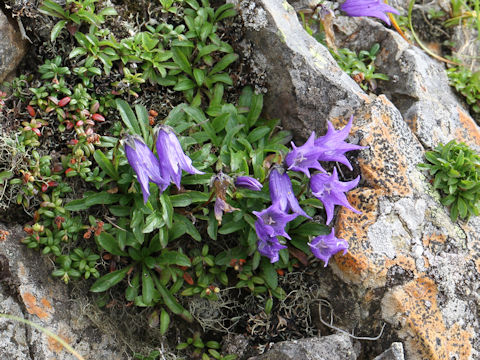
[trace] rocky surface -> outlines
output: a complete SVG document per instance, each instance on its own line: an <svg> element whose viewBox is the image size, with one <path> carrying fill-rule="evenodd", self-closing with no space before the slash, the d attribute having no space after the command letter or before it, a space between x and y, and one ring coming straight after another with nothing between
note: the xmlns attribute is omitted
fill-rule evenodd
<svg viewBox="0 0 480 360"><path fill-rule="evenodd" d="M448 84L443 64L432 59L374 20L338 18L336 24L339 45L368 49L377 41L382 49L378 59L379 71L390 75L391 81L380 84L380 96L366 95L354 81L341 72L326 49L303 31L291 6L286 2L272 0L238 1L239 7L249 9L244 18L248 36L253 45L256 62L264 66L268 87L266 116L281 118L284 125L304 138L314 129L321 134L328 119L337 127L344 127L350 115L356 116L350 141L368 147L359 153L357 169L363 179L359 187L350 193L349 200L363 214L355 214L345 209L339 210L336 223L336 234L350 243L350 249L346 256L336 256L330 271L319 272L319 295L330 303L338 326L350 332L377 335L383 322L387 323L385 330L374 344L362 342L364 354L377 355L388 349L393 341L402 341L407 359L477 359L480 355L478 308L479 304L480 256L479 238L480 222L477 217L465 222L451 223L447 210L439 202L439 196L417 167L426 149L454 138L479 148L480 144L480 131ZM255 13L263 15L261 23L255 22Z"/></svg>
<svg viewBox="0 0 480 360"><path fill-rule="evenodd" d="M356 360L359 347L355 347L348 335L335 334L329 336L288 341L278 343L274 344L272 348L267 353L260 356L250 358L249 360L333 360Z"/></svg>
<svg viewBox="0 0 480 360"><path fill-rule="evenodd" d="M128 359L121 344L116 339L117 334L113 333L107 335L98 330L86 315L86 310L81 307L88 302L78 298L74 300L66 285L50 276L52 266L45 257L41 257L35 252L28 249L19 242L24 235L20 227L7 229L0 223L1 236L0 247L0 313L12 315L31 321L36 324L46 328L62 338L84 357L92 359L109 359L113 360ZM0 359L33 360L48 360L53 359L72 360L76 358L68 352L57 342L43 333L27 325L10 320L0 319Z"/></svg>
<svg viewBox="0 0 480 360"><path fill-rule="evenodd" d="M0 38L0 84L16 68L26 52L26 41L22 39L19 31L13 21L9 20L7 16L0 10L0 34L3 34Z"/></svg>
<svg viewBox="0 0 480 360"><path fill-rule="evenodd" d="M402 343L398 342L396 342L392 344L390 348L378 356L373 359L374 360L404 360L404 354L403 347Z"/></svg>

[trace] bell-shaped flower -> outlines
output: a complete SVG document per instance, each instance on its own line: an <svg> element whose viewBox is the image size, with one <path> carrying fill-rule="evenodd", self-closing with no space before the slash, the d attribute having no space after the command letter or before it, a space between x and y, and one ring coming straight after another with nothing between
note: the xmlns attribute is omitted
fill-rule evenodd
<svg viewBox="0 0 480 360"><path fill-rule="evenodd" d="M276 263L279 259L279 251L283 249L288 248L280 243L277 237L273 236L266 235L260 238L257 244L259 253L264 256L268 257L271 263Z"/></svg>
<svg viewBox="0 0 480 360"><path fill-rule="evenodd" d="M280 173L278 169L274 168L270 173L269 179L270 195L273 204L278 206L280 210L287 213L291 210L296 214L301 215L310 219L311 218L300 206L294 194L290 178L286 172Z"/></svg>
<svg viewBox="0 0 480 360"><path fill-rule="evenodd" d="M325 171L318 161L318 159L322 152L322 148L316 147L315 142L315 132L314 131L308 139L303 146L297 147L292 141L291 143L293 150L289 152L286 156L285 160L289 170L297 171L302 172L308 177L310 177L309 167L315 169L325 172Z"/></svg>
<svg viewBox="0 0 480 360"><path fill-rule="evenodd" d="M399 12L394 8L386 4L381 0L346 0L339 8L349 16L354 17L360 17L365 16L378 18L382 20L387 24L390 25L390 20L386 13L393 13L399 15Z"/></svg>
<svg viewBox="0 0 480 360"><path fill-rule="evenodd" d="M171 128L167 126L160 126L156 132L156 147L160 165L161 173L165 179L174 183L179 189L181 180L182 170L183 170L191 174L205 174L192 166L192 161L189 157L185 155L178 139Z"/></svg>
<svg viewBox="0 0 480 360"><path fill-rule="evenodd" d="M323 203L327 216L326 224L328 225L333 218L334 210L334 205L340 205L345 207L356 213L362 213L350 205L345 195L345 193L356 187L360 179L359 175L354 181L344 182L339 181L336 168L334 168L332 175L326 174L316 174L311 177L310 181L310 185L313 195Z"/></svg>
<svg viewBox="0 0 480 360"><path fill-rule="evenodd" d="M278 205L274 204L260 212L254 211L253 210L253 214L257 216L258 220L256 221L255 226L257 231L257 235L261 238L259 234L269 234L269 236L275 236L279 235L290 239L290 236L285 232L285 228L286 224L296 218L299 214L288 214L284 212L279 209Z"/></svg>
<svg viewBox="0 0 480 360"><path fill-rule="evenodd" d="M318 151L318 155L317 159L321 161L332 161L339 162L347 166L352 171L352 166L344 154L349 151L363 149L364 147L348 143L344 141L348 136L353 123L353 115L346 126L342 129L337 131L329 121L328 124L328 129L326 134L320 137L315 140L315 146Z"/></svg>
<svg viewBox="0 0 480 360"><path fill-rule="evenodd" d="M343 251L343 255L345 255L348 249L348 244L345 240L336 238L333 227L331 233L327 235L321 235L316 237L308 244L314 256L324 261L325 262L324 266L326 267L330 258L338 252Z"/></svg>
<svg viewBox="0 0 480 360"><path fill-rule="evenodd" d="M147 202L150 195L149 186L150 181L158 185L162 192L168 185L170 180L165 180L162 175L159 162L153 153L144 142L140 136L134 135L128 135L124 141L125 154L130 165L131 165L135 172L142 189L144 203Z"/></svg>
<svg viewBox="0 0 480 360"><path fill-rule="evenodd" d="M261 190L263 186L257 179L247 176L238 176L235 180L235 186L255 191L259 191Z"/></svg>

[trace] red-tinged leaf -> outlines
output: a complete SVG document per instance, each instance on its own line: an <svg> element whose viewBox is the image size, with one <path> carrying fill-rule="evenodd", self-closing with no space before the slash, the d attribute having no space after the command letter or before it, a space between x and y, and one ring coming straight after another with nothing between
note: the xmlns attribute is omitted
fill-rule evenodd
<svg viewBox="0 0 480 360"><path fill-rule="evenodd" d="M49 186L46 184L42 184L41 190L43 191L41 192L46 192L47 191Z"/></svg>
<svg viewBox="0 0 480 360"><path fill-rule="evenodd" d="M308 259L307 255L300 250L293 247L289 247L288 249L290 254L291 255L297 259L305 266L309 265L308 264Z"/></svg>
<svg viewBox="0 0 480 360"><path fill-rule="evenodd" d="M92 115L92 119L98 122L104 122L105 120L105 118L100 114L96 113Z"/></svg>
<svg viewBox="0 0 480 360"><path fill-rule="evenodd" d="M60 104L59 103L58 99L56 97L50 96L49 95L48 100L49 100L56 105Z"/></svg>
<svg viewBox="0 0 480 360"><path fill-rule="evenodd" d="M183 275L184 280L190 285L193 285L194 283L193 279L189 273L185 272Z"/></svg>
<svg viewBox="0 0 480 360"><path fill-rule="evenodd" d="M32 129L32 130L37 136L41 136L42 135L39 129L35 128Z"/></svg>
<svg viewBox="0 0 480 360"><path fill-rule="evenodd" d="M63 107L67 105L71 100L71 98L67 96L58 101L58 106Z"/></svg>
<svg viewBox="0 0 480 360"><path fill-rule="evenodd" d="M65 174L67 174L72 171L74 170L72 168L68 168L65 172Z"/></svg>
<svg viewBox="0 0 480 360"><path fill-rule="evenodd" d="M81 120L80 120L76 122L76 126L79 127L83 126L84 124L85 123Z"/></svg>
<svg viewBox="0 0 480 360"><path fill-rule="evenodd" d="M34 109L31 105L28 105L26 108L30 116L35 117L36 113Z"/></svg>

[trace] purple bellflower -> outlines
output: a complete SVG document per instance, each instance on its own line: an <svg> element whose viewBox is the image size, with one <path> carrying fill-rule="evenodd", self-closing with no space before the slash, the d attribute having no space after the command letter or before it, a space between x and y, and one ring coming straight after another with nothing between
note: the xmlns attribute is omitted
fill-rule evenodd
<svg viewBox="0 0 480 360"><path fill-rule="evenodd" d="M280 243L277 237L268 235L259 239L258 246L258 250L260 254L269 258L271 263L276 263L279 259L279 251L283 249L288 248Z"/></svg>
<svg viewBox="0 0 480 360"><path fill-rule="evenodd" d="M261 190L263 186L257 179L247 176L238 176L235 181L235 185L238 187L249 189L255 191L259 191Z"/></svg>
<svg viewBox="0 0 480 360"><path fill-rule="evenodd" d="M319 151L318 161L331 161L340 162L352 170L352 166L344 154L349 151L364 149L365 147L348 143L344 141L348 136L353 123L353 116L351 116L347 125L342 129L337 131L329 121L328 124L328 129L326 134L315 140L315 145Z"/></svg>
<svg viewBox="0 0 480 360"><path fill-rule="evenodd" d="M325 172L325 171L318 161L319 156L320 156L323 149L315 146L315 132L312 133L308 140L301 146L297 148L293 142L291 143L293 150L289 152L286 156L285 160L289 170L297 171L302 172L308 177L310 177L309 167L315 169Z"/></svg>
<svg viewBox="0 0 480 360"><path fill-rule="evenodd" d="M284 212L292 211L297 214L305 217L311 219L311 218L300 206L294 194L290 178L286 172L282 174L275 167L271 172L269 178L270 195L273 204L278 206L279 209Z"/></svg>
<svg viewBox="0 0 480 360"><path fill-rule="evenodd" d="M333 218L334 210L334 205L341 205L356 213L361 213L361 212L352 207L348 202L344 193L347 192L356 187L360 179L359 175L354 181L344 182L339 181L336 168L334 168L332 175L324 174L317 174L313 175L310 181L310 185L313 195L322 201L327 215L327 226Z"/></svg>
<svg viewBox="0 0 480 360"><path fill-rule="evenodd" d="M379 18L389 25L391 24L389 17L384 13L393 13L399 15L399 12L394 8L386 4L381 0L347 0L341 5L340 9L345 12L348 16L355 17L359 17L366 16Z"/></svg>
<svg viewBox="0 0 480 360"><path fill-rule="evenodd" d="M167 126L160 126L156 132L156 146L161 172L166 180L175 183L176 187L180 188L181 175L183 170L191 174L205 174L193 167L191 159L185 155L178 139L171 128Z"/></svg>
<svg viewBox="0 0 480 360"><path fill-rule="evenodd" d="M325 262L324 266L326 267L331 256L332 256L341 251L343 251L343 255L345 255L348 249L348 244L345 240L336 238L333 227L331 233L327 235L321 235L316 237L308 244L314 256L324 261Z"/></svg>
<svg viewBox="0 0 480 360"><path fill-rule="evenodd" d="M290 236L285 232L285 228L286 224L296 218L299 215L295 213L291 214L287 214L279 209L278 205L274 204L260 212L254 211L253 210L253 214L257 216L258 219L255 225L258 237L261 238L265 236L266 233L269 236L275 236L279 235L290 239Z"/></svg>
<svg viewBox="0 0 480 360"><path fill-rule="evenodd" d="M164 179L162 176L158 159L148 147L140 136L136 135L128 135L124 141L125 154L129 163L132 167L137 175L137 177L142 189L144 203L147 202L150 195L149 186L150 181L158 185L162 191L168 186L169 181Z"/></svg>

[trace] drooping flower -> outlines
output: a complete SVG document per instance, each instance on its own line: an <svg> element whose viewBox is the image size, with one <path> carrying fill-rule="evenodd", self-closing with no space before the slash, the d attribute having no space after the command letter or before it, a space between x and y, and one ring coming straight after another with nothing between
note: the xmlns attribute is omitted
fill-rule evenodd
<svg viewBox="0 0 480 360"><path fill-rule="evenodd" d="M342 129L337 131L329 121L328 124L328 129L326 134L320 137L315 140L315 146L319 153L318 160L323 161L332 161L339 162L347 166L352 171L352 166L344 154L349 151L364 149L365 147L348 143L344 141L348 136L353 123L353 116L351 116L347 125Z"/></svg>
<svg viewBox="0 0 480 360"><path fill-rule="evenodd" d="M238 176L235 181L235 185L238 187L246 188L255 191L259 191L261 190L263 186L257 179L247 176Z"/></svg>
<svg viewBox="0 0 480 360"><path fill-rule="evenodd" d="M210 186L214 188L215 197L214 214L219 226L221 225L224 213L232 212L239 209L232 206L226 201L226 197L228 188L231 183L232 179L227 175L220 171L220 172L212 177L210 181Z"/></svg>
<svg viewBox="0 0 480 360"><path fill-rule="evenodd" d="M319 199L323 203L327 216L326 224L328 225L333 218L334 210L334 205L340 205L345 207L356 213L361 213L361 212L352 207L348 202L346 198L345 193L356 187L360 179L359 175L354 181L344 182L339 181L336 168L334 168L332 175L324 174L316 174L311 177L310 181L310 185L313 195Z"/></svg>
<svg viewBox="0 0 480 360"><path fill-rule="evenodd" d="M345 240L336 238L335 235L334 229L333 227L331 233L327 235L321 235L316 237L308 244L314 256L324 261L325 262L324 266L326 267L331 256L332 256L341 251L343 251L343 255L345 255L348 249L348 244Z"/></svg>
<svg viewBox="0 0 480 360"><path fill-rule="evenodd" d="M138 180L141 186L143 195L144 203L146 203L150 195L149 186L150 181L158 185L163 192L170 182L164 179L161 172L159 161L148 147L140 136L134 135L128 135L124 141L125 153L128 161L137 175Z"/></svg>
<svg viewBox="0 0 480 360"><path fill-rule="evenodd" d="M321 155L322 149L315 146L315 132L314 131L308 139L303 146L297 147L292 141L291 143L293 150L289 152L286 156L285 160L289 170L304 172L307 177L310 177L309 167L315 169L325 172L325 171L318 161L319 156Z"/></svg>
<svg viewBox="0 0 480 360"><path fill-rule="evenodd" d="M275 236L279 235L290 239L290 236L285 232L285 228L286 224L296 218L299 215L295 213L291 214L288 214L280 210L277 204L275 204L259 212L253 210L253 214L257 216L258 220L255 224L257 235L261 238L264 234L268 234L270 236Z"/></svg>
<svg viewBox="0 0 480 360"><path fill-rule="evenodd" d="M273 236L266 236L259 239L258 244L257 243L259 253L262 255L270 258L270 262L273 263L277 262L279 259L279 251L283 249L288 248L280 243L277 237Z"/></svg>
<svg viewBox="0 0 480 360"><path fill-rule="evenodd" d="M290 178L285 171L282 175L276 167L271 172L269 178L270 195L273 204L278 206L280 210L287 213L291 210L295 213L311 219L311 218L300 206L294 194Z"/></svg>
<svg viewBox="0 0 480 360"><path fill-rule="evenodd" d="M185 155L178 139L171 128L167 126L160 126L156 132L156 147L160 165L161 172L165 179L174 183L179 189L181 180L182 170L183 170L191 174L205 174L192 166L192 161L189 157Z"/></svg>
<svg viewBox="0 0 480 360"><path fill-rule="evenodd" d="M355 17L360 17L364 16L375 17L383 20L386 24L391 25L390 20L385 13L393 13L399 15L399 12L394 8L386 4L381 0L347 0L341 5L340 9L345 12L348 16Z"/></svg>

